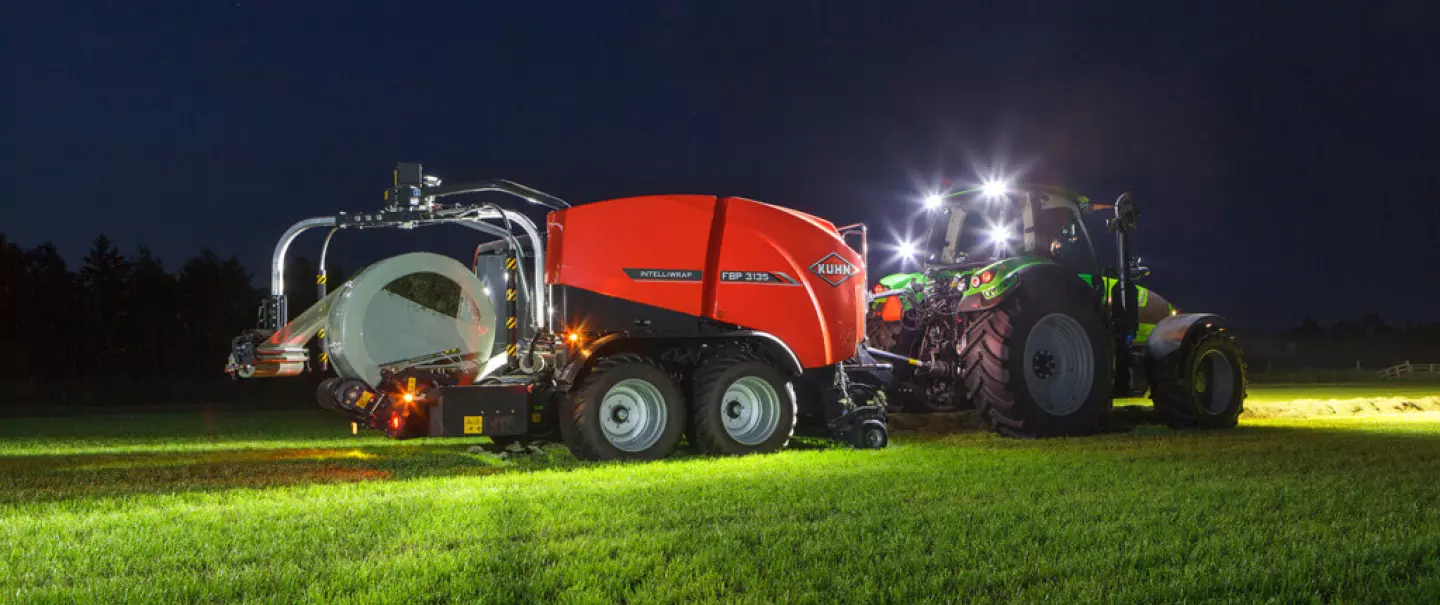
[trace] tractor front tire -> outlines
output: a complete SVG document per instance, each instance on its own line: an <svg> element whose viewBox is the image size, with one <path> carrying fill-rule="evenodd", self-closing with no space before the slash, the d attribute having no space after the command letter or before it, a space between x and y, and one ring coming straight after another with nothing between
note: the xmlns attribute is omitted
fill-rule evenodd
<svg viewBox="0 0 1440 605"><path fill-rule="evenodd" d="M647 357L633 354L620 354L601 359L574 392L562 402L560 422L563 438L573 455L582 460L650 460L664 458L674 451L683 433L687 419L684 399L679 388L663 368Z"/></svg>
<svg viewBox="0 0 1440 605"><path fill-rule="evenodd" d="M1207 329L1194 343L1183 346L1172 354L1170 359L1157 361L1153 367L1151 392L1155 409L1170 427L1175 428L1223 429L1236 427L1245 397L1245 367L1241 350L1232 336L1220 331Z"/></svg>
<svg viewBox="0 0 1440 605"><path fill-rule="evenodd" d="M702 365L695 376L695 393L691 432L697 447L703 453L715 455L738 455L774 452L784 447L792 436L796 420L796 397L785 376L772 365L749 353L738 352L718 356Z"/></svg>
<svg viewBox="0 0 1440 605"><path fill-rule="evenodd" d="M1112 346L1097 293L1076 275L1056 265L1041 265L1024 272L1017 290L993 308L971 314L967 319L965 344L961 356L963 384L982 421L994 431L1014 437L1049 437L1090 434L1100 430L1111 408Z"/></svg>

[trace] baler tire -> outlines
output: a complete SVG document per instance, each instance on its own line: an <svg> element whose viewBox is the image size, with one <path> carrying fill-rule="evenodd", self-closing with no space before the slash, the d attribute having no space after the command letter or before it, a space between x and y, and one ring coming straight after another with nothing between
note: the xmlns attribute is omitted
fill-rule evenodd
<svg viewBox="0 0 1440 605"><path fill-rule="evenodd" d="M1041 265L1026 271L1017 290L993 308L969 314L966 324L965 344L961 354L961 372L967 398L974 402L979 417L992 431L1014 437L1049 437L1091 434L1100 430L1112 407L1111 388L1113 346L1098 296L1093 289L1077 276L1056 265ZM1092 353L1089 388L1076 408L1059 415L1046 410L1030 391L1026 381L1027 364L1039 364L1039 360L1024 359L1028 339L1038 324L1052 321L1073 331L1077 325ZM1055 314L1064 318L1050 319Z"/></svg>
<svg viewBox="0 0 1440 605"><path fill-rule="evenodd" d="M648 357L634 354L618 354L601 359L581 383L562 403L560 422L563 438L573 455L581 460L652 460L667 457L675 450L687 421L684 399L679 388L665 370ZM654 441L636 450L623 449L608 438L602 425L601 412L604 401L614 387L627 380L633 380L636 387L649 391L659 398L664 411L663 425Z"/></svg>
<svg viewBox="0 0 1440 605"><path fill-rule="evenodd" d="M745 351L721 355L704 363L696 373L691 423L691 429L698 451L712 455L739 455L774 452L783 448L793 435L797 413L796 396L788 380L777 368L756 356ZM757 425L750 430L757 432L752 438L743 439L734 435L725 422L727 414L740 414L743 410L730 409L741 404L738 400L728 401L727 395L738 397L747 392L761 399L774 395L773 402L777 409L769 410L775 420L775 426L767 432L762 424L769 424L763 416L756 418ZM750 401L753 409L765 404L759 401ZM751 409L757 414L765 410Z"/></svg>
<svg viewBox="0 0 1440 605"><path fill-rule="evenodd" d="M1173 354L1171 359L1156 363L1153 369L1151 395L1155 410L1170 427L1178 429L1223 429L1235 427L1242 412L1245 395L1245 366L1242 352L1233 336L1219 331L1206 331L1191 345L1184 346ZM1224 390L1228 397L1222 401L1215 400L1205 401L1206 390L1198 386L1197 377L1208 387L1216 383L1215 373L1219 367L1212 364L1210 376L1197 376L1205 362L1216 357L1224 361L1229 385Z"/></svg>

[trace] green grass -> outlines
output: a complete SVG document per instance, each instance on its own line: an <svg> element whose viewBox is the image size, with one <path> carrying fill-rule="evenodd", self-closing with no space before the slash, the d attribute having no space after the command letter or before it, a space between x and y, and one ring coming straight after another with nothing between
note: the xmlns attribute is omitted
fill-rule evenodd
<svg viewBox="0 0 1440 605"><path fill-rule="evenodd" d="M474 439L396 443L360 435L318 411L6 419L0 434L0 602L691 602L1095 602L1308 601L1436 602L1440 596L1440 412L1250 421L1233 431L1190 433L1151 427L1091 438L1023 442L975 432L937 437L900 436L882 452L816 446L763 457L712 459L692 456L650 464L580 464L559 451L550 459L501 460L467 451Z"/></svg>

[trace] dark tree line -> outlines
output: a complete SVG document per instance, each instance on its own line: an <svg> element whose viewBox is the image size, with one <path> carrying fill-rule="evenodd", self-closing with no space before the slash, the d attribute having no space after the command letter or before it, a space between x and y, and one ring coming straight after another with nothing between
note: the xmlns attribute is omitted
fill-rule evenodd
<svg viewBox="0 0 1440 605"><path fill-rule="evenodd" d="M1343 319L1327 326L1308 316L1297 327L1270 332L1245 331L1240 337L1252 370L1287 372L1321 370L1351 370L1374 371L1407 361L1418 363L1440 363L1440 324L1409 321L1399 324L1387 323L1379 314L1370 312L1357 319Z"/></svg>
<svg viewBox="0 0 1440 605"><path fill-rule="evenodd" d="M314 379L232 382L221 373L231 338L255 324L257 305L264 293L235 257L223 258L206 249L173 271L166 267L144 246L127 256L102 234L78 266L71 268L51 243L24 250L0 234L0 403L0 410L238 402L307 402ZM1308 318L1295 328L1275 331L1242 330L1239 334L1253 373L1326 370L1375 370L1401 362L1440 363L1440 323L1391 324L1373 313L1327 325ZM316 301L315 263L299 256L287 268L292 316ZM420 279L407 297L438 309L431 297L453 306L456 294ZM332 289L345 281L342 272L331 266L328 281Z"/></svg>
<svg viewBox="0 0 1440 605"><path fill-rule="evenodd" d="M254 286L252 277L235 257L223 258L205 249L172 272L144 246L127 256L102 234L76 268L70 268L54 246L48 243L26 250L0 235L0 341L0 407L57 408L80 406L149 405L225 400L237 397L262 397L306 390L303 384L289 388L234 386L222 373L231 337L255 325L257 306L264 292ZM299 257L289 266L291 307L299 312L315 301L314 262ZM330 283L342 283L344 278L331 268Z"/></svg>

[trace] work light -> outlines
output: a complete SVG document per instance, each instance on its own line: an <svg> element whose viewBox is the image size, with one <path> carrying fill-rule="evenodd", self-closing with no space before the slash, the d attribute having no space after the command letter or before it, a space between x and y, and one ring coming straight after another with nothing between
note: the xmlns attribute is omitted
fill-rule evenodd
<svg viewBox="0 0 1440 605"><path fill-rule="evenodd" d="M1008 194L1008 183L1002 180L990 180L983 183L981 190L982 195L988 198L998 198Z"/></svg>

